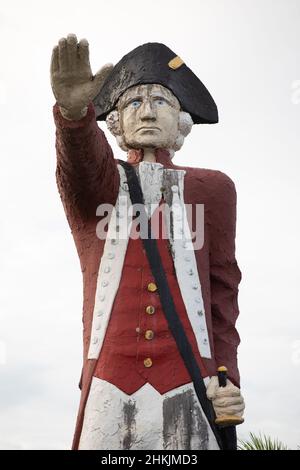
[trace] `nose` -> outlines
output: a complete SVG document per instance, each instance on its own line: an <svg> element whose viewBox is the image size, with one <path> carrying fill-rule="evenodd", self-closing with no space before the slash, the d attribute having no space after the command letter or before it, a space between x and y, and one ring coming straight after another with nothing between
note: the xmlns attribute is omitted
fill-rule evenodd
<svg viewBox="0 0 300 470"><path fill-rule="evenodd" d="M154 110L150 101L146 100L143 104L141 108L141 112L140 117L142 121L155 121L156 119L156 115Z"/></svg>

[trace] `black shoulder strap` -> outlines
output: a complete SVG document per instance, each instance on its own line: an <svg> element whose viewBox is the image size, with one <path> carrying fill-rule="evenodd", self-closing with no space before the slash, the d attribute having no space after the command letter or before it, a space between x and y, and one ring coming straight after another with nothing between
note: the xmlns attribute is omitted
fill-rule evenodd
<svg viewBox="0 0 300 470"><path fill-rule="evenodd" d="M206 387L199 368L183 326L177 312L163 267L156 240L155 238L151 238L151 221L147 219L146 212L141 215L143 220L148 220L148 232L149 236L146 238L142 238L143 245L145 249L153 276L158 288L158 292L163 310L168 323L169 328L176 342L178 349L193 382L196 393L202 408L220 447L223 448L219 431L214 422L215 418L213 407L206 394ZM143 211L144 205L143 194L134 168L126 162L119 160L126 173L130 196L132 204L140 204Z"/></svg>

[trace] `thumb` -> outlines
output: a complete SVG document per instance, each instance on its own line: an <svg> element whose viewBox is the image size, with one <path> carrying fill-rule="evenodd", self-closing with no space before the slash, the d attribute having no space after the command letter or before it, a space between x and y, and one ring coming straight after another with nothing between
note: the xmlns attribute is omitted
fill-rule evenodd
<svg viewBox="0 0 300 470"><path fill-rule="evenodd" d="M113 68L113 64L109 63L107 64L106 64L97 72L93 78L93 95L92 99L99 93L106 79L109 75L111 72Z"/></svg>
<svg viewBox="0 0 300 470"><path fill-rule="evenodd" d="M218 378L217 376L213 376L210 381L207 387L206 393L209 400L213 400L215 398L217 391L219 387L219 383Z"/></svg>

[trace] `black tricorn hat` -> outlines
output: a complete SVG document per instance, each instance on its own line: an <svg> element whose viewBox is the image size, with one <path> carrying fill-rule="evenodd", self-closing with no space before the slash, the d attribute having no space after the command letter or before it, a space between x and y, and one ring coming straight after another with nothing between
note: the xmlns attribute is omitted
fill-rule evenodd
<svg viewBox="0 0 300 470"><path fill-rule="evenodd" d="M97 120L105 120L108 113L114 109L119 98L124 92L135 85L144 84L159 84L169 89L176 96L180 103L182 110L188 112L192 117L194 123L218 123L218 112L217 107L212 97L202 82L184 63L181 59L164 44L156 43L147 43L136 48L127 54L116 64L107 78L100 92L93 100L95 107Z"/></svg>

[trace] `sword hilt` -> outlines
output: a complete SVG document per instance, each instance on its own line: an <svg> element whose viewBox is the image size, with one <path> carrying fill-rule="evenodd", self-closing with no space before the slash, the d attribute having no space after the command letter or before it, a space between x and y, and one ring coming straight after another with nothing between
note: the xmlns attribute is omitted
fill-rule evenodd
<svg viewBox="0 0 300 470"><path fill-rule="evenodd" d="M241 424L245 421L242 417L235 415L224 415L217 418L216 418L215 422L218 426L222 427L233 426ZM227 369L225 366L221 366L219 367L218 368L218 376L219 386L222 387L226 387L227 377Z"/></svg>

